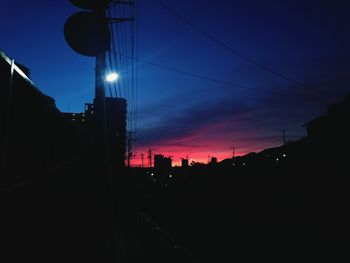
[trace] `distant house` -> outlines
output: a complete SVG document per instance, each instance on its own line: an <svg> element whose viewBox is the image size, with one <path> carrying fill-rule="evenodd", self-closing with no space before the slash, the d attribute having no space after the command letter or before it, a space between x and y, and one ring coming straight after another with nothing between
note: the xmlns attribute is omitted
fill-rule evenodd
<svg viewBox="0 0 350 263"><path fill-rule="evenodd" d="M328 115L324 115L319 117L318 117L304 124L303 126L307 128L307 136L310 138L318 138L320 139L325 137L328 136L329 130L329 119L330 119Z"/></svg>
<svg viewBox="0 0 350 263"><path fill-rule="evenodd" d="M332 104L328 106L327 114L316 118L308 122L303 125L307 128L307 134L308 138L328 143L340 141L347 142L349 141L348 136L350 129L350 94L348 94L345 99L337 103Z"/></svg>

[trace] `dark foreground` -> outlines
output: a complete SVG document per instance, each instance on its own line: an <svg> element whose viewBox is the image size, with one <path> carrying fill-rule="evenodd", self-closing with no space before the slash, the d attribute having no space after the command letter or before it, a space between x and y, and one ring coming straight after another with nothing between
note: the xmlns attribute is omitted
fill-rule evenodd
<svg viewBox="0 0 350 263"><path fill-rule="evenodd" d="M117 175L114 184L115 195L113 201L105 190L106 183L91 168L81 172L82 163L86 165L86 160L80 160L55 171L50 177L33 179L2 192L4 204L2 208L2 238L4 242L2 256L9 262L33 261L44 262L217 262L269 260L284 261L306 261L328 257L332 259L344 256L347 236L345 232L347 207L345 196L346 185L320 177L310 177L290 171L282 174L283 169L277 169L275 173L265 174L251 174L241 170L239 174L222 174L223 170L207 168L171 171L172 177L165 181L165 177L155 171L136 169L125 171L123 175ZM333 171L340 178L342 171Z"/></svg>

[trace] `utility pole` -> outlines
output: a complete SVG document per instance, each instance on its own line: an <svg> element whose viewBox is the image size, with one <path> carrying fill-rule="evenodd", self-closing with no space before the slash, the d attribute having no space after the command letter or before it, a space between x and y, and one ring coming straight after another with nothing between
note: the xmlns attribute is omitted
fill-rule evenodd
<svg viewBox="0 0 350 263"><path fill-rule="evenodd" d="M285 134L286 130L284 129L282 130L283 136L283 145L287 144L286 143L286 132Z"/></svg>
<svg viewBox="0 0 350 263"><path fill-rule="evenodd" d="M130 160L132 156L132 132L130 131L126 134L128 134L128 146L127 161L127 167L130 167Z"/></svg>
<svg viewBox="0 0 350 263"><path fill-rule="evenodd" d="M142 152L141 157L141 163L142 161L141 166L143 169L144 165L144 155Z"/></svg>
<svg viewBox="0 0 350 263"><path fill-rule="evenodd" d="M106 212L104 217L106 225L111 225L112 229L108 229L108 233L112 233L110 248L111 252L108 262L114 262L119 261L118 247L116 235L118 226L116 212L120 200L116 198L115 185L112 175L112 170L110 157L109 140L107 130L106 105L105 92L106 58L106 52L110 49L111 39L108 25L111 23L116 23L133 20L133 18L111 18L106 16L106 10L115 4L123 3L132 4L131 2L120 1L98 0L69 0L72 4L83 9L92 10L88 12L78 12L69 17L66 22L64 28L64 36L69 46L78 53L85 56L94 57L96 61L95 76L95 92L94 105L96 110L94 115L96 123L95 128L95 143L94 170L96 178L100 179L101 189L106 186L109 188L109 200L111 211ZM104 203L108 200L103 200Z"/></svg>
<svg viewBox="0 0 350 263"><path fill-rule="evenodd" d="M232 159L235 158L235 147L231 147L230 149L232 149Z"/></svg>
<svg viewBox="0 0 350 263"><path fill-rule="evenodd" d="M152 150L153 149L149 148L148 152L149 164L150 169L152 166Z"/></svg>

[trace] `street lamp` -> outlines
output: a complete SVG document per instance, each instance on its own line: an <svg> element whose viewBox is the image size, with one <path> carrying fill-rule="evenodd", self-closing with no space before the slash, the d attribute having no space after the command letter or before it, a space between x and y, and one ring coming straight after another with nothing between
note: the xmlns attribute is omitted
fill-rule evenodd
<svg viewBox="0 0 350 263"><path fill-rule="evenodd" d="M114 82L115 81L119 78L119 74L115 72L111 72L107 74L106 77L106 81L110 82Z"/></svg>

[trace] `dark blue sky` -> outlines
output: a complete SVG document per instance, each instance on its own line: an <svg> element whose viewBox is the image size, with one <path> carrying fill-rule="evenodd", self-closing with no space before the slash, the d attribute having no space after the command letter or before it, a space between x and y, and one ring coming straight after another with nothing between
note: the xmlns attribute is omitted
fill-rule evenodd
<svg viewBox="0 0 350 263"><path fill-rule="evenodd" d="M350 19L347 13L347 1L252 1L218 0L214 1L192 0L162 0L170 8L221 42L259 63L302 84L296 85L266 71L234 54L208 38L165 10L156 0L139 0L139 59L220 80L238 84L250 88L245 89L197 78L141 63L139 64L138 107L138 135L144 144L135 143L137 157L149 147L154 148L156 152L174 156L176 162L187 155L195 160L206 161L208 155L224 158L231 156L230 146L235 146L238 154L261 150L268 147L277 146L282 143L282 129L286 129L287 139L293 140L305 135L302 124L326 111L326 105L343 98L349 90L350 76L350 36ZM32 70L32 79L43 92L55 98L59 110L82 111L84 103L92 100L94 93L94 59L78 55L65 43L63 32L64 22L71 14L78 10L67 1L25 0L1 0L0 19L0 49Z"/></svg>

